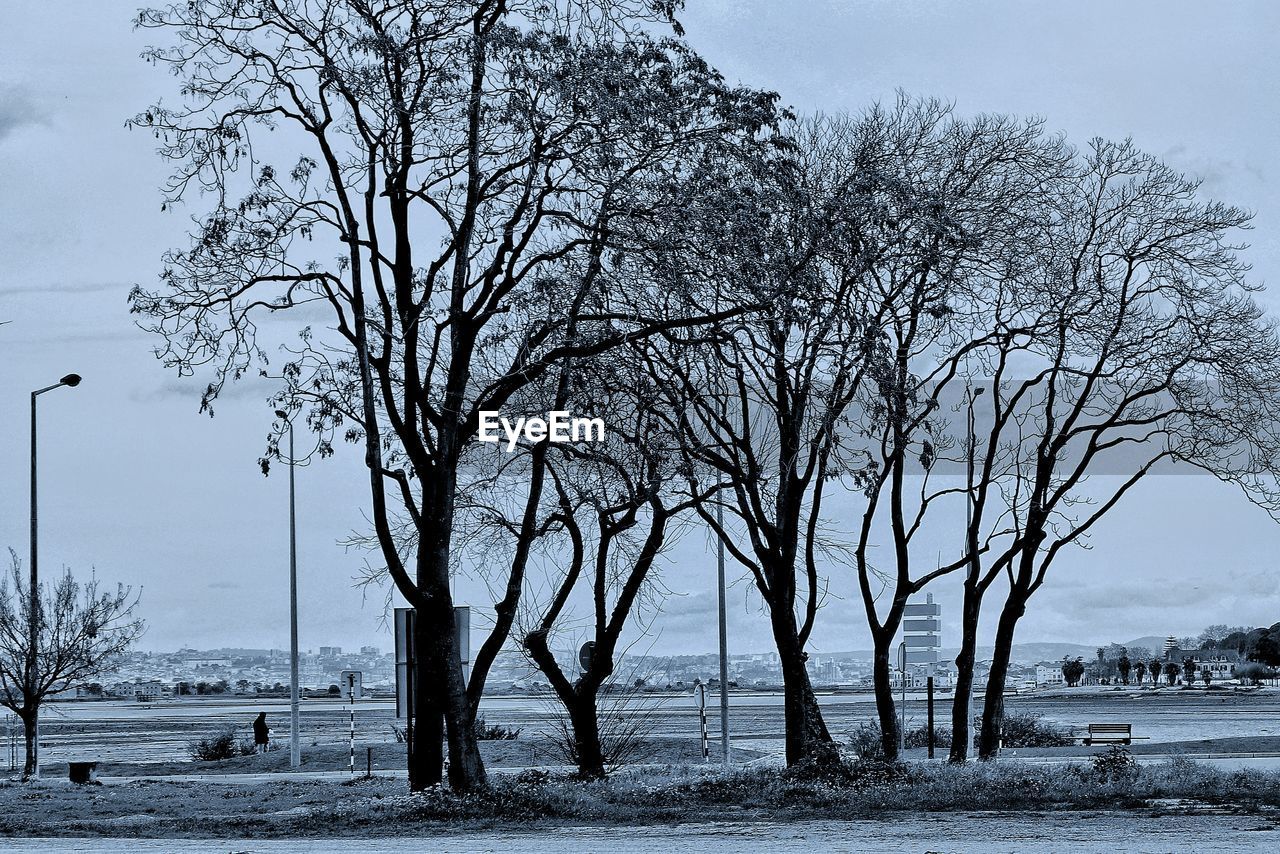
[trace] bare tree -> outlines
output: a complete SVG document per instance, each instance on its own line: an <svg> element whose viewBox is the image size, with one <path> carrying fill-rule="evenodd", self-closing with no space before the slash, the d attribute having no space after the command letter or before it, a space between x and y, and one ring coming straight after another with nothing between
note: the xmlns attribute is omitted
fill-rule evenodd
<svg viewBox="0 0 1280 854"><path fill-rule="evenodd" d="M704 149L748 143L774 119L774 95L731 87L681 42L651 35L681 4L667 0L196 0L140 13L139 26L165 32L173 43L145 54L183 80L181 107L153 106L132 123L152 131L175 170L165 205L200 195L210 201L187 250L168 253L160 292L134 291L131 306L164 341L158 356L185 375L202 366L214 373L203 402L209 407L227 380L267 366L267 316L295 316L304 328L278 375L283 387L273 405L304 416L328 453L338 438L362 445L369 474L371 514L382 561L402 596L416 609L415 737L409 743L410 788L418 790L440 781L447 735L450 783L463 791L486 782L472 724L477 697L464 685L449 585L459 498L480 412L497 410L568 358L593 355L638 337L711 319L688 290L654 290L610 275L640 247L628 242L636 221L662 220L665 204L686 204L684 164L700 162ZM488 663L509 632L521 585L517 577L507 588L478 665Z"/></svg>
<svg viewBox="0 0 1280 854"><path fill-rule="evenodd" d="M912 547L931 507L964 494L955 484L936 486L930 479L933 461L946 451L939 399L956 386L967 354L988 344L992 332L990 304L1019 269L1023 238L1035 225L1043 186L1062 164L1061 141L1045 136L1039 124L991 116L963 122L945 104L901 98L855 119L823 118L795 128L786 165L761 182L752 203L762 215L754 230L738 223L739 242L724 257L741 257L752 281L772 274L779 295L768 308L723 327L715 343L666 351L654 347L655 371L688 396L672 395L672 409L679 413L691 465L731 484L733 499L722 502L733 523L722 528L705 505L700 511L737 559L750 569L769 610L788 688L788 758L795 762L829 739L806 677L803 647L815 621L824 583L818 565L852 563L874 643L876 699L887 756L897 755L897 725L890 683L890 650L908 598L932 580L967 565L967 557L919 571ZM846 540L822 511L824 493L834 483L866 499L857 529ZM892 543L889 566L876 566L869 554L884 536ZM735 268L720 274L734 282ZM750 175L734 186L752 186Z"/></svg>
<svg viewBox="0 0 1280 854"><path fill-rule="evenodd" d="M671 421L654 415L662 397L629 350L615 350L577 369L575 404L579 411L610 412L606 441L560 447L546 460L556 499L551 518L563 534L564 549L555 564L562 568L550 598L524 634L524 646L565 707L572 735L573 755L583 777L604 777L612 753L634 737L633 732L610 730L613 739L603 737L599 701L603 689L618 690L613 679L624 631L644 609L647 597L652 611L657 609L652 580L664 549L679 531L679 524L706 495L683 496L677 438L666 429ZM587 632L591 655L572 680L551 651L550 638L572 618L575 592L590 602Z"/></svg>
<svg viewBox="0 0 1280 854"><path fill-rule="evenodd" d="M646 360L656 384L665 391L665 405L656 409L681 439L689 497L717 487L715 499L698 503L698 512L735 560L748 571L766 607L783 674L787 762L827 761L836 755L808 676L805 650L826 586L819 569L826 543L822 514L823 491L839 476L857 477L864 460L836 454L845 412L878 352L857 288L861 282L856 254L825 251L845 238L861 205L856 165L847 163L837 144L839 122L816 121L792 126L786 147L759 165L748 164L730 181L743 206L732 213L694 211L675 225L707 236L716 258L701 272L717 282L716 304L761 291L771 295L760 310L718 326L708 337L671 334L647 349Z"/></svg>
<svg viewBox="0 0 1280 854"><path fill-rule="evenodd" d="M23 779L27 779L35 772L38 756L36 723L39 710L49 696L77 686L113 669L120 657L144 631L144 622L133 615L140 597L120 584L113 590L102 588L96 576L82 584L68 570L52 585L41 585L36 594L38 627L36 656L32 667L30 623L32 598L16 553L11 550L11 570L0 577L0 704L14 712L24 724L25 752Z"/></svg>
<svg viewBox="0 0 1280 854"><path fill-rule="evenodd" d="M979 758L993 758L1000 740L1005 680L1016 626L1058 555L1068 546L1085 543L1092 528L1142 479L1160 466L1191 466L1245 487L1250 497L1274 512L1275 417L1280 406L1280 345L1273 327L1250 298L1246 271L1230 235L1249 223L1242 210L1196 199L1199 186L1129 144L1096 140L1074 161L1072 173L1060 180L1049 224L1051 238L1039 247L1041 271L1023 301L1024 313L1010 312L1007 332L983 357L992 368L979 466L990 499L976 501L970 543L982 532L987 546L978 583L985 589L1002 576L1010 585L998 621L979 744ZM1012 456L1015 464L991 476L991 461ZM966 643L977 629L966 609Z"/></svg>
<svg viewBox="0 0 1280 854"><path fill-rule="evenodd" d="M1026 243L1038 229L1045 186L1062 166L1062 141L1044 133L1040 123L987 115L964 121L940 101L912 101L901 97L893 106L873 108L845 130L846 159L858 164L863 211L853 243L842 249L862 259L861 304L885 355L861 386L852 431L862 442L853 442L870 461L858 486L865 499L853 553L858 587L874 644L873 677L884 755L892 760L898 755L898 722L891 686L892 649L908 599L935 579L970 565L967 553L948 563L920 554L919 535L929 529L930 511L965 494L952 478L934 478L935 464L953 454L958 444L947 431L943 401L956 396L967 358L1001 333L991 322L1001 296L1020 275ZM883 563L871 558L884 539L889 543ZM960 729L956 738L967 738L967 728Z"/></svg>

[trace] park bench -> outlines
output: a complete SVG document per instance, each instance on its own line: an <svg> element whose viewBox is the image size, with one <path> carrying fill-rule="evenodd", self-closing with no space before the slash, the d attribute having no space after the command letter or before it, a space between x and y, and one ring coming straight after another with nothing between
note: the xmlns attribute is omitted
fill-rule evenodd
<svg viewBox="0 0 1280 854"><path fill-rule="evenodd" d="M1133 738L1131 724L1125 723L1121 724L1115 723L1092 723L1088 725L1088 733L1083 742L1086 747L1095 744L1116 744L1131 745Z"/></svg>

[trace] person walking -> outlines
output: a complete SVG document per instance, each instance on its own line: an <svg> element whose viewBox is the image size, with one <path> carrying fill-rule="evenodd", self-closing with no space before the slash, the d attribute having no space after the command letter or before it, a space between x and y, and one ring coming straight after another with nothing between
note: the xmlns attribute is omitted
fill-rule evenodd
<svg viewBox="0 0 1280 854"><path fill-rule="evenodd" d="M260 754L265 754L268 750L270 732L266 722L265 712L260 712L253 723L253 727L255 747L255 753Z"/></svg>

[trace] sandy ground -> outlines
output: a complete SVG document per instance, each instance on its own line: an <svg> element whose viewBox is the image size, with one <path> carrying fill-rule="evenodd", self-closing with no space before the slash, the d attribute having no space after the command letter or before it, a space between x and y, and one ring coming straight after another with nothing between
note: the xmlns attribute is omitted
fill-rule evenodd
<svg viewBox="0 0 1280 854"><path fill-rule="evenodd" d="M65 764L55 762L45 767L45 781L30 785L0 784L0 849L9 851L92 852L128 849L139 854L173 850L175 836L187 852L422 851L423 838L369 838L360 826L307 829L307 840L258 840L253 837L290 835L305 814L337 801L356 803L404 794L404 780L389 778L360 782L276 777L264 785L256 775L285 771L288 751L211 763L185 760L183 739L244 716L244 707L228 704L184 704L179 710L96 707L51 720L52 759L95 750L104 742L127 745L128 750L108 751L99 773L113 779L111 785L79 787L66 783ZM902 815L884 821L712 822L623 828L527 825L512 831L430 832L430 850L443 852L552 851L563 854L609 848L666 854L674 843L709 851L1208 851L1280 850L1280 832L1271 816L1224 815L1198 808L1155 807L1123 813L1058 813ZM1146 692L1121 691L1009 698L1011 710L1032 711L1076 728L1092 721L1127 721L1141 737L1132 752L1148 759L1180 753L1195 756L1261 756L1273 764L1280 755L1280 691L1227 695L1172 691ZM547 710L513 700L489 711L489 722L524 727L519 739L482 743L487 764L496 770L563 764L546 737ZM775 763L781 750L781 708L770 695L735 699L735 761ZM692 763L701 759L687 707L675 704L664 710L636 763ZM336 710L314 709L314 739L304 743L305 770L327 777L347 769L348 753ZM371 746L375 773L402 774L404 746L388 739L390 711L374 704L359 711L371 726L356 758L360 772ZM837 739L872 714L864 698L825 698L824 706ZM1052 763L1097 751L1079 747L1008 752L1019 759ZM192 774L255 775L236 782L137 779L143 775ZM908 704L908 716L914 718L923 705Z"/></svg>
<svg viewBox="0 0 1280 854"><path fill-rule="evenodd" d="M56 704L41 718L45 761L56 763L78 758L109 762L186 762L188 741L233 725L244 738L256 713L265 710L278 742L288 742L288 705L285 701L200 697L151 704L90 702ZM1089 722L1126 722L1132 724L1138 752L1154 745L1224 739L1280 737L1280 687L1244 692L1168 689L1095 687L1012 696L1006 701L1009 711L1037 713L1062 726L1082 731ZM783 737L782 697L778 694L736 693L731 695L730 729L736 744L767 749ZM555 729L556 705L547 697L486 697L481 708L489 723L522 729L521 744L537 743ZM349 723L346 704L316 699L302 704L302 741L304 748L345 747ZM688 740L698 733L697 710L689 696L655 694L645 700L652 712L652 737ZM820 694L819 701L832 736L843 740L860 725L875 718L870 694ZM363 701L356 704L357 752L373 745L377 764L381 746L391 741L395 705L385 701ZM905 714L914 725L924 723L926 708L922 695L909 695ZM949 701L939 700L934 711L939 725L948 724ZM709 722L713 741L718 737L718 717L713 713Z"/></svg>
<svg viewBox="0 0 1280 854"><path fill-rule="evenodd" d="M388 854L418 854L427 850L444 854L509 854L514 851L532 854L585 854L608 850L652 854L667 854L675 848L707 854L730 854L742 851L793 854L817 852L977 852L1000 854L1007 852L1068 852L1086 854L1121 851L1142 854L1191 851L1208 853L1280 850L1280 831L1273 822L1247 817L1212 815L1137 815L1130 813L1072 813L1011 815L980 813L896 817L890 821L674 824L642 828L560 827L543 829L432 833L430 837L284 840L224 839L183 839L184 854L303 854L307 852L384 852ZM157 854L174 850L172 840L128 840L103 838L95 839L5 839L6 851L48 854L85 854L126 850L139 854Z"/></svg>
<svg viewBox="0 0 1280 854"><path fill-rule="evenodd" d="M99 777L151 777L171 775L231 775L280 773L290 771L288 750L286 746L264 755L238 757L219 761L194 761L173 759L156 762L101 762L98 767ZM563 766L567 760L546 737L535 735L512 740L486 741L479 743L486 766L494 769ZM637 747L628 764L672 764L695 763L702 760L700 744L695 738L646 738ZM355 757L356 772L362 774L371 769L373 773L401 772L406 769L405 744L387 741L378 743L364 742L359 744ZM345 772L350 767L350 748L346 743L303 747L301 772ZM42 764L42 776L48 779L61 779L67 776L67 765L62 762ZM738 746L733 754L736 762L745 763L766 755L766 751ZM711 745L711 762L719 761L719 745Z"/></svg>

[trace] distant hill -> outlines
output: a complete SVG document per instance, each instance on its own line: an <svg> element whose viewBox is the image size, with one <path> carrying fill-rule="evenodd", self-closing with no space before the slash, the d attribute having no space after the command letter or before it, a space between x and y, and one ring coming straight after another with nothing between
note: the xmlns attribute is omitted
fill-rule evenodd
<svg viewBox="0 0 1280 854"><path fill-rule="evenodd" d="M1014 643L1011 652L1011 659L1014 663L1025 664L1034 664L1044 661L1060 661L1064 656L1092 658L1096 655L1097 645L1090 645L1066 643ZM815 656L821 659L834 658L839 659L870 660L873 656L872 650L856 650L852 651L828 653L824 652L811 652L811 656ZM993 651L993 646L978 646L976 653L979 661L991 660ZM940 661L953 661L958 654L958 648L943 648L939 651Z"/></svg>
<svg viewBox="0 0 1280 854"><path fill-rule="evenodd" d="M1161 653L1164 647L1166 637L1144 636L1127 642L1122 644L1128 648L1144 647L1157 654Z"/></svg>
<svg viewBox="0 0 1280 854"><path fill-rule="evenodd" d="M1084 644L1053 642L1014 643L1011 653L1011 662L1019 664L1031 664L1060 661L1065 657L1082 657L1087 661L1095 658L1098 647L1107 644ZM1159 655L1163 648L1164 637L1147 636L1135 639L1122 644L1129 648L1144 647ZM871 649L830 653L824 652L810 653L822 659L832 658L841 659L870 660L873 656ZM978 661L990 661L994 649L990 646L978 646L977 651ZM940 652L940 661L953 661L959 652L958 648L942 648Z"/></svg>
<svg viewBox="0 0 1280 854"><path fill-rule="evenodd" d="M1014 643L1011 652L1012 661L1023 664L1034 664L1045 661L1059 661L1065 657L1083 657L1087 659L1096 657L1096 645L1065 643L1031 642L1033 643ZM978 647L978 657L982 660L991 659L992 647ZM955 657L958 651L951 653L951 658Z"/></svg>

